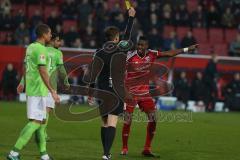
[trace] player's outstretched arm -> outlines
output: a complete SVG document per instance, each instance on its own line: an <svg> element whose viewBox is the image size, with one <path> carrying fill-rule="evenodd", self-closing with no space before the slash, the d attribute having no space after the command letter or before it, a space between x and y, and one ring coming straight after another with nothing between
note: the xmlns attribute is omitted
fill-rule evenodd
<svg viewBox="0 0 240 160"><path fill-rule="evenodd" d="M59 103L60 101L60 99L56 92L51 86L49 80L49 76L47 71L46 66L39 66L39 72L43 81L52 95L52 96L56 103Z"/></svg>
<svg viewBox="0 0 240 160"><path fill-rule="evenodd" d="M196 45L192 45L188 47L180 49L174 50L173 50L162 52L160 56L163 57L173 57L179 54L190 52L195 50L198 46L198 44L194 44Z"/></svg>
<svg viewBox="0 0 240 160"><path fill-rule="evenodd" d="M123 39L125 40L129 40L131 38L131 34L133 26L134 18L136 13L135 9L131 7L128 11L129 18L128 21L125 31Z"/></svg>

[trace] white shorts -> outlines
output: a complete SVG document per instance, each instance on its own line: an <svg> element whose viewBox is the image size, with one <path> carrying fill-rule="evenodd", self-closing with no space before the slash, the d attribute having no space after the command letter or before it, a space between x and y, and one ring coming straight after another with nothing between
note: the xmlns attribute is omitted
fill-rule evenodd
<svg viewBox="0 0 240 160"><path fill-rule="evenodd" d="M28 96L27 99L27 115L28 119L36 120L40 121L44 121L42 120L46 119L46 101L47 97L39 96Z"/></svg>
<svg viewBox="0 0 240 160"><path fill-rule="evenodd" d="M46 107L54 109L55 107L55 102L50 92L49 92L47 97L46 106Z"/></svg>

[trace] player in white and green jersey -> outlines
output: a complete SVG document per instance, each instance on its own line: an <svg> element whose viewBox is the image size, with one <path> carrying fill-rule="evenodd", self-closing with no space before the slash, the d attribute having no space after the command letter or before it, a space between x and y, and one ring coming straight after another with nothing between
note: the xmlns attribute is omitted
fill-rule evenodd
<svg viewBox="0 0 240 160"><path fill-rule="evenodd" d="M67 87L71 86L69 85L66 71L64 67L63 60L63 55L60 49L59 49L61 46L61 40L58 34L52 33L52 37L50 42L47 46L47 53L49 57L48 66L49 73L50 77L50 82L55 89L57 89L57 79L61 78L62 79L64 80L64 85ZM46 102L47 109L47 113L46 126L48 122L48 116L50 112L54 109L55 105L55 104L54 100L49 92L47 99L47 104ZM46 132L46 136L48 140L49 138Z"/></svg>
<svg viewBox="0 0 240 160"><path fill-rule="evenodd" d="M46 24L41 24L36 27L36 32L37 38L36 42L31 44L27 47L25 59L25 80L26 84L27 106L27 116L29 120L26 126L22 130L18 139L14 147L11 151L7 157L8 160L20 160L19 152L29 141L36 131L39 139L39 143L38 145L41 156L41 160L52 160L49 156L46 151L45 123L46 115L46 99L49 91L50 91L55 101L59 102L60 100L56 92L51 86L49 82L49 78L47 66L48 64L48 57L47 50L45 46L45 43L49 42L51 38L51 30ZM18 87L18 92L22 90Z"/></svg>

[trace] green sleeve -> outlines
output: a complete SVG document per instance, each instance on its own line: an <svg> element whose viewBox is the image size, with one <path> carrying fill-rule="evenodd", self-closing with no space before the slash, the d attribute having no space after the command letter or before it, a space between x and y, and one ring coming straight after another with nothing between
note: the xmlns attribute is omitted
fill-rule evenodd
<svg viewBox="0 0 240 160"><path fill-rule="evenodd" d="M63 63L63 55L61 51L59 51L57 63L57 65L62 65Z"/></svg>
<svg viewBox="0 0 240 160"><path fill-rule="evenodd" d="M64 65L59 65L58 68L60 78L64 81L64 85L69 85L67 73L65 68Z"/></svg>

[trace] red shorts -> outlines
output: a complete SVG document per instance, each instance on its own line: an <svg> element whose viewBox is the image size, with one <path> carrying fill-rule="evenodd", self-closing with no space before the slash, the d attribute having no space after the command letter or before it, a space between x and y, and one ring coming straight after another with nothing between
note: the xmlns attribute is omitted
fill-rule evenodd
<svg viewBox="0 0 240 160"><path fill-rule="evenodd" d="M152 112L156 110L156 106L152 97L147 97L149 98L139 99L134 101L130 103L127 103L126 106L125 111L129 113L133 113L136 105L138 104L139 107L141 111L147 113Z"/></svg>

